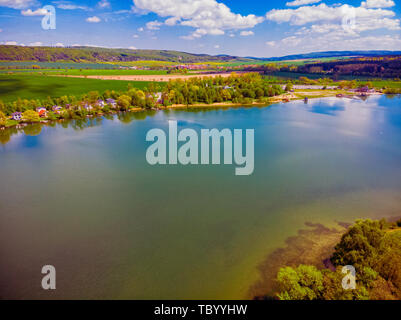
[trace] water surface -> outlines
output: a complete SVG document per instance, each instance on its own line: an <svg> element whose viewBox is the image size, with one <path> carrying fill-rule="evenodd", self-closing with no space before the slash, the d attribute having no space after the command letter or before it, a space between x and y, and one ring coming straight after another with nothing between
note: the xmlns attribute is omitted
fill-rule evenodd
<svg viewBox="0 0 401 320"><path fill-rule="evenodd" d="M137 299L248 299L248 290L258 277L257 267L271 251L280 246L308 221L332 225L337 221L350 222L359 217L385 217L401 215L401 101L399 97L370 97L367 101L331 98L311 100L307 105L301 101L261 108L245 108L186 111L169 111L127 115L84 123L57 124L52 127L31 127L11 136L1 132L0 160L0 298ZM145 141L146 132L153 128L167 129L169 120L177 120L180 128L255 129L255 173L251 176L240 177L234 175L234 166L175 166L151 167L146 163L145 154L148 145ZM57 291L48 293L40 289L42 265L53 264L57 270Z"/></svg>

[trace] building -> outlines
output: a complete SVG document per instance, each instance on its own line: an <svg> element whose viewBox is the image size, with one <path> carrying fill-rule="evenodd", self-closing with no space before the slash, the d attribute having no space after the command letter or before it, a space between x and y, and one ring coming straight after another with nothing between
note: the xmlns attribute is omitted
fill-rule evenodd
<svg viewBox="0 0 401 320"><path fill-rule="evenodd" d="M101 108L103 108L105 106L105 102L102 100L98 100L96 103L97 106Z"/></svg>
<svg viewBox="0 0 401 320"><path fill-rule="evenodd" d="M367 86L366 86L359 88L355 90L355 92L362 93L374 93L375 91L375 89L371 89Z"/></svg>
<svg viewBox="0 0 401 320"><path fill-rule="evenodd" d="M85 104L84 107L85 110L88 111L88 112L93 110L93 107L89 104Z"/></svg>
<svg viewBox="0 0 401 320"><path fill-rule="evenodd" d="M106 103L112 107L113 108L115 108L117 105L116 101L113 99L110 98L106 100Z"/></svg>
<svg viewBox="0 0 401 320"><path fill-rule="evenodd" d="M20 112L16 112L11 115L12 120L19 121L23 120L22 119L22 113Z"/></svg>
<svg viewBox="0 0 401 320"><path fill-rule="evenodd" d="M62 110L62 107L56 105L52 107L52 111L57 114L60 114Z"/></svg>
<svg viewBox="0 0 401 320"><path fill-rule="evenodd" d="M47 109L44 107L38 107L40 108L36 108L36 112L40 115L39 116L43 118L43 117L47 117Z"/></svg>

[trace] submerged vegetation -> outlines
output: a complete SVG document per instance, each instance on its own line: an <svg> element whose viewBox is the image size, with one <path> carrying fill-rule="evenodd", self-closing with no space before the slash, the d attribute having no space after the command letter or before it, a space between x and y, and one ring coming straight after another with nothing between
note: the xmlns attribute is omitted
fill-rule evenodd
<svg viewBox="0 0 401 320"><path fill-rule="evenodd" d="M330 268L321 270L312 265L300 265L296 267L282 267L277 274L278 291L275 297L281 300L390 300L401 299L401 220L395 223L390 223L384 220L377 221L367 220L358 220L342 237L340 242L336 246L330 260ZM342 281L345 275L342 271L342 267L348 265L353 266L356 270L356 290L345 290L342 285Z"/></svg>

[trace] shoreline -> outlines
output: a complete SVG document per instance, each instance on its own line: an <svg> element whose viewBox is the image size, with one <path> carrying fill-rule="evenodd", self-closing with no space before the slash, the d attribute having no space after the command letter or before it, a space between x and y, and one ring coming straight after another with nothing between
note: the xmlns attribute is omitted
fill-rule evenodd
<svg viewBox="0 0 401 320"><path fill-rule="evenodd" d="M341 99L345 98L350 99L358 99L361 97L366 97L378 95L384 95L384 93L378 93L362 95L357 95L352 92L344 90L320 90L316 91L302 92L297 91L283 94L278 96L268 98L265 102L254 101L251 103L239 103L225 102L208 104L202 103L188 105L178 104L167 106L158 106L157 108L145 109L134 107L124 112L136 113L140 112L164 110L179 110L195 108L204 109L220 108L223 109L241 107L260 107L265 106L267 107L273 104L288 103L292 101L296 101L308 99L316 99L337 97ZM13 129L11 128L22 129L28 125L39 124L45 124L69 120L80 120L108 115L119 114L117 113L125 111L116 111L115 110L105 113L100 113L93 115L88 115L82 118L72 119L65 119L49 120L47 119L36 122L22 122L7 126L0 127L0 130ZM338 97L339 94L343 96Z"/></svg>

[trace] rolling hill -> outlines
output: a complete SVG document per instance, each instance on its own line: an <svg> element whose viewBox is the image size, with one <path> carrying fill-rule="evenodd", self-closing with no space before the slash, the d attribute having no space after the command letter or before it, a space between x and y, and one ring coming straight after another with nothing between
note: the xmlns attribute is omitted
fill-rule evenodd
<svg viewBox="0 0 401 320"><path fill-rule="evenodd" d="M233 56L224 55L220 56L212 56L204 54L194 54L176 51L160 50L142 50L116 49L85 47L59 48L53 47L32 47L12 46L0 45L0 61L27 61L50 62L91 62L95 63L104 62L127 62L148 60L184 63L220 62L240 62L253 61L249 59Z"/></svg>

